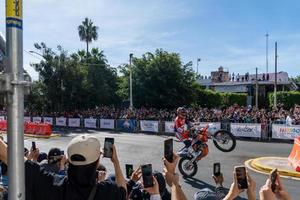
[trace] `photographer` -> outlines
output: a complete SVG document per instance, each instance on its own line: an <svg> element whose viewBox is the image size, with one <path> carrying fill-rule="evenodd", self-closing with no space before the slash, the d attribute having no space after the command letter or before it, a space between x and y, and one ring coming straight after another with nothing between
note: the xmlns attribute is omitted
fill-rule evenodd
<svg viewBox="0 0 300 200"><path fill-rule="evenodd" d="M115 147L113 145L113 154L111 160L114 165L116 177L116 185L105 181L100 183L96 183L95 176L101 153L100 148L100 143L97 138L87 135L80 135L71 140L67 148L67 153L69 160L68 176L61 178L58 176L47 172L37 164L29 161L25 158L25 179L26 199L35 200L71 200L94 199L117 200L126 200L127 193L126 192L126 182L123 176L118 159ZM2 141L0 141L0 159L6 163L7 163L7 145Z"/></svg>

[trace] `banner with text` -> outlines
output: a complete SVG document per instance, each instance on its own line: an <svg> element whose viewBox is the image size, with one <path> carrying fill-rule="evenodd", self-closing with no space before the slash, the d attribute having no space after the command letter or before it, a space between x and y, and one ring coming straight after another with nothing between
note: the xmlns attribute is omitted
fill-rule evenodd
<svg viewBox="0 0 300 200"><path fill-rule="evenodd" d="M80 127L80 118L68 118L68 126L71 127Z"/></svg>
<svg viewBox="0 0 300 200"><path fill-rule="evenodd" d="M140 124L141 131L154 132L158 132L158 121L142 120L141 119Z"/></svg>
<svg viewBox="0 0 300 200"><path fill-rule="evenodd" d="M168 133L175 133L174 128L174 122L172 121L165 121L165 132Z"/></svg>
<svg viewBox="0 0 300 200"><path fill-rule="evenodd" d="M48 124L53 125L53 118L51 117L43 117L43 122Z"/></svg>
<svg viewBox="0 0 300 200"><path fill-rule="evenodd" d="M66 126L66 118L62 117L58 118L56 118L56 126Z"/></svg>
<svg viewBox="0 0 300 200"><path fill-rule="evenodd" d="M31 122L31 117L29 116L24 116L24 122Z"/></svg>
<svg viewBox="0 0 300 200"><path fill-rule="evenodd" d="M91 118L85 118L84 121L84 127L87 128L97 128L96 125L96 123L97 119Z"/></svg>
<svg viewBox="0 0 300 200"><path fill-rule="evenodd" d="M136 129L137 125L137 121L135 120L122 119L118 119L117 122L117 130L123 132L134 132Z"/></svg>
<svg viewBox="0 0 300 200"><path fill-rule="evenodd" d="M214 133L219 130L221 129L221 123L219 122L200 122L200 127L204 128L208 125L210 125L209 129L208 129L210 133Z"/></svg>
<svg viewBox="0 0 300 200"><path fill-rule="evenodd" d="M105 129L114 129L114 119L100 119L100 128Z"/></svg>
<svg viewBox="0 0 300 200"><path fill-rule="evenodd" d="M300 125L294 125L288 126L290 125L273 124L272 127L272 138L283 139L291 139L291 140L295 138L300 136Z"/></svg>
<svg viewBox="0 0 300 200"><path fill-rule="evenodd" d="M231 123L231 133L236 136L241 137L251 137L260 138L261 136L261 124L255 123Z"/></svg>
<svg viewBox="0 0 300 200"><path fill-rule="evenodd" d="M32 120L34 122L40 123L42 120L42 118L40 117L33 117Z"/></svg>

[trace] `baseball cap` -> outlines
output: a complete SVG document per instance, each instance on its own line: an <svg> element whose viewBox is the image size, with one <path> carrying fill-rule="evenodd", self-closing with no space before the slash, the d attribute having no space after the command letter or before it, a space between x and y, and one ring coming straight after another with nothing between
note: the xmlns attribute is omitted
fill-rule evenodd
<svg viewBox="0 0 300 200"><path fill-rule="evenodd" d="M48 163L55 163L61 160L61 154L62 156L61 151L59 148L51 148L49 152L48 153Z"/></svg>
<svg viewBox="0 0 300 200"><path fill-rule="evenodd" d="M87 165L92 163L98 160L100 156L100 150L101 146L99 141L96 137L88 135L89 134L83 134L85 135L80 135L72 139L69 144L67 148L67 153L69 161L71 164L79 166L80 165Z"/></svg>

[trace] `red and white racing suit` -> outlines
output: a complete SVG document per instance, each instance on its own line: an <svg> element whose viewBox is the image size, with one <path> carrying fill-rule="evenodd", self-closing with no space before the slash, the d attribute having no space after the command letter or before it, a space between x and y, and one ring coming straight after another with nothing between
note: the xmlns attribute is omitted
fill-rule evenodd
<svg viewBox="0 0 300 200"><path fill-rule="evenodd" d="M182 117L177 116L175 120L174 129L176 138L185 144L187 148L189 147L191 143L189 139L189 131L187 129L187 122L185 118L180 118Z"/></svg>

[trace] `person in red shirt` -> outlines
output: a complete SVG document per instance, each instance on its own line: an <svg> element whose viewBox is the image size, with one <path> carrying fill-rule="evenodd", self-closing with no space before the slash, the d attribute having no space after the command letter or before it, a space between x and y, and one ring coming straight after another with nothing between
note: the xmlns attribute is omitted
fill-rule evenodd
<svg viewBox="0 0 300 200"><path fill-rule="evenodd" d="M191 146L191 142L189 139L189 131L187 127L188 127L189 123L186 119L187 114L187 110L185 108L181 107L180 106L177 110L177 118L176 116L174 127L175 135L179 141L183 142L185 145L186 150L187 149Z"/></svg>

